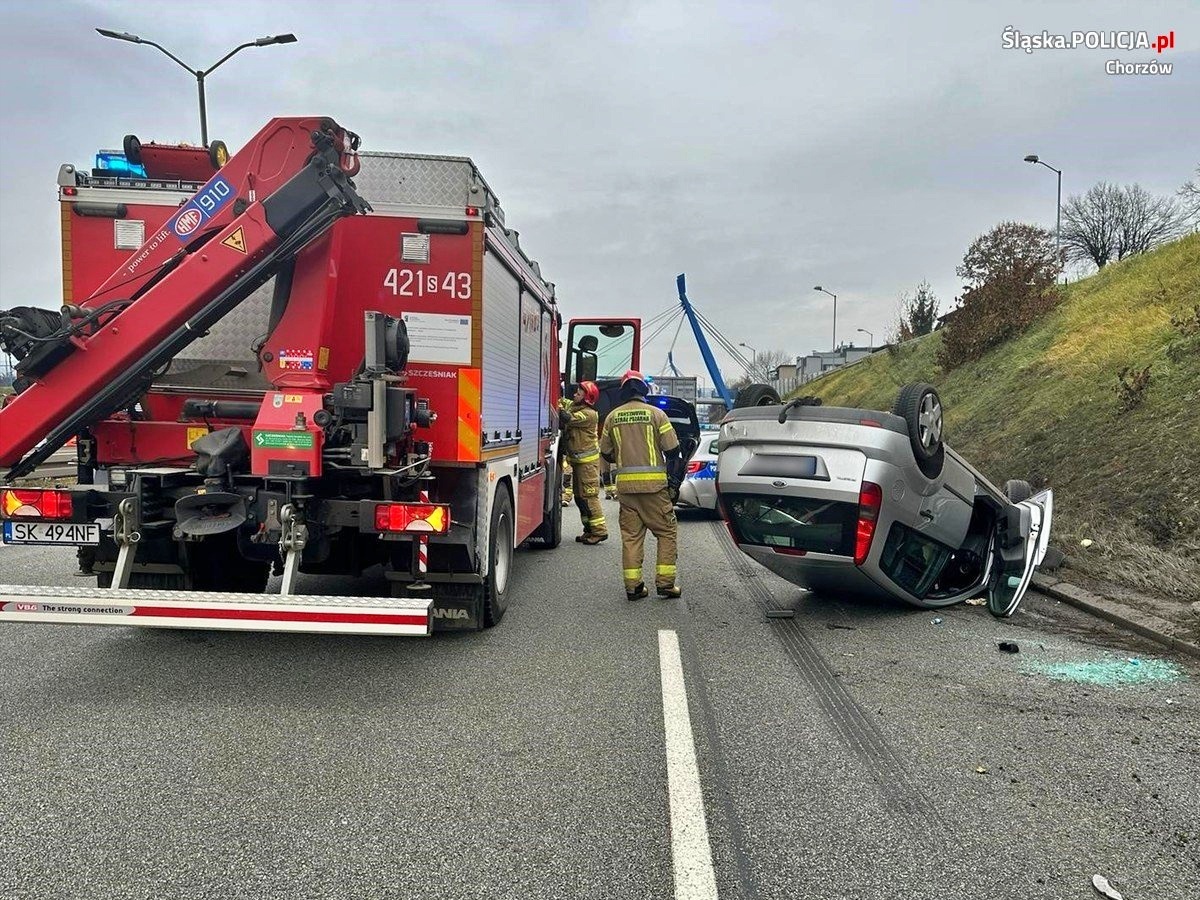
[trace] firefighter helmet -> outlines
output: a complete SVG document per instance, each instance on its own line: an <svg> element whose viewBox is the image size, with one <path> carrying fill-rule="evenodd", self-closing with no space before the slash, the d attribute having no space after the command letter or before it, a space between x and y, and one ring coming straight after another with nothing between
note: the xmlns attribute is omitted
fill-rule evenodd
<svg viewBox="0 0 1200 900"><path fill-rule="evenodd" d="M630 369L622 376L621 386L624 390L633 392L641 396L646 396L649 392L649 388L648 379L639 371Z"/></svg>
<svg viewBox="0 0 1200 900"><path fill-rule="evenodd" d="M594 407L599 398L599 388L593 381L580 381L579 387L583 394L583 399L586 404Z"/></svg>

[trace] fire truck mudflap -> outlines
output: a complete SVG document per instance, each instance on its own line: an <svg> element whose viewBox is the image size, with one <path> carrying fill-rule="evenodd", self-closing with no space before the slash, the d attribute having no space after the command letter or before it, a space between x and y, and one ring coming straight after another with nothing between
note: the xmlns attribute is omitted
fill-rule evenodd
<svg viewBox="0 0 1200 900"><path fill-rule="evenodd" d="M45 587L0 585L0 621L57 624L110 625L188 629L384 635L389 636L428 636L431 631L430 599L323 596L291 596L284 602L271 602L263 594L165 591L161 590Z"/></svg>

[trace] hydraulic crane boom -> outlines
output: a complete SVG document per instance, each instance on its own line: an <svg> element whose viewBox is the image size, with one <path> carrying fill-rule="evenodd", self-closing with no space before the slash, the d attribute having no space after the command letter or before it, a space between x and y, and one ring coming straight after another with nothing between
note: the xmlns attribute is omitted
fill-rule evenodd
<svg viewBox="0 0 1200 900"><path fill-rule="evenodd" d="M732 396L724 381L710 347L686 293L686 285L684 273L677 276L677 286L680 303L692 328L703 359L717 391L726 405L726 409L733 409L734 401Z"/></svg>
<svg viewBox="0 0 1200 900"><path fill-rule="evenodd" d="M36 328L20 310L0 311L0 345L18 359L17 373L26 386L0 413L0 466L11 466L8 481L29 471L80 430L112 413L144 391L149 375L203 333L341 218L370 210L349 180L358 170L358 137L326 117L274 118L188 202L81 305L63 307L61 326Z"/></svg>

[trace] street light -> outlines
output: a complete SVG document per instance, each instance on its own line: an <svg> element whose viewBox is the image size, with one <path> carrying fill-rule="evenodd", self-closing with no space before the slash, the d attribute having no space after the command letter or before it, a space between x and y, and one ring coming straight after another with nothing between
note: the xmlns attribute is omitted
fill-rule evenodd
<svg viewBox="0 0 1200 900"><path fill-rule="evenodd" d="M1058 187L1057 200L1056 233L1056 260L1061 266L1061 189L1062 171L1049 165L1040 159L1038 155L1031 154L1024 157L1024 161L1033 164L1039 164L1044 166L1057 174Z"/></svg>
<svg viewBox="0 0 1200 900"><path fill-rule="evenodd" d="M238 52L249 47L264 46L297 42L296 36L290 33L264 37L237 46L223 57L205 70L193 69L169 51L157 43L143 39L136 35L125 32L118 32L97 27L96 31L102 36L138 44L145 44L156 48L192 74L197 79L202 139L202 145L208 147L208 141L204 79L213 71Z"/></svg>
<svg viewBox="0 0 1200 900"><path fill-rule="evenodd" d="M868 334L869 339L870 343L870 347L873 351L874 347L873 333L863 328L857 328L856 331Z"/></svg>
<svg viewBox="0 0 1200 900"><path fill-rule="evenodd" d="M823 288L823 287L819 285L814 287L814 291L823 292L833 297L833 343L832 348L835 352L837 348L836 337L836 311L837 295Z"/></svg>
<svg viewBox="0 0 1200 900"><path fill-rule="evenodd" d="M757 352L755 348L743 342L739 342L739 346L744 347L751 350L754 355L755 360L757 356Z"/></svg>

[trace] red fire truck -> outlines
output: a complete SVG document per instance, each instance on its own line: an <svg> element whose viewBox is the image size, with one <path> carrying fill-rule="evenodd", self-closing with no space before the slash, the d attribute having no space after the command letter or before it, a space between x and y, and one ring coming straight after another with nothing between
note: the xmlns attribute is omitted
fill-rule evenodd
<svg viewBox="0 0 1200 900"><path fill-rule="evenodd" d="M358 152L358 138L327 118L274 119L231 159L219 148L194 148L192 160L127 139L125 165L59 171L64 286L61 312L23 306L0 312L0 344L17 359L17 394L0 412L0 465L10 470L0 493L3 542L78 545L81 569L97 576L96 588L42 588L0 585L0 619L119 625L415 634L494 625L506 611L515 548L527 541L554 548L561 539L557 406L561 394L559 317L554 288L520 246L490 186L467 157ZM567 363L580 358L601 378L638 365L639 322L572 322ZM393 589L390 599L297 596L297 573L357 574L380 564ZM79 484L55 489L22 485L21 478L70 438L78 439ZM262 594L272 570L283 578L280 597ZM198 167L211 176L203 183L175 177Z"/></svg>

